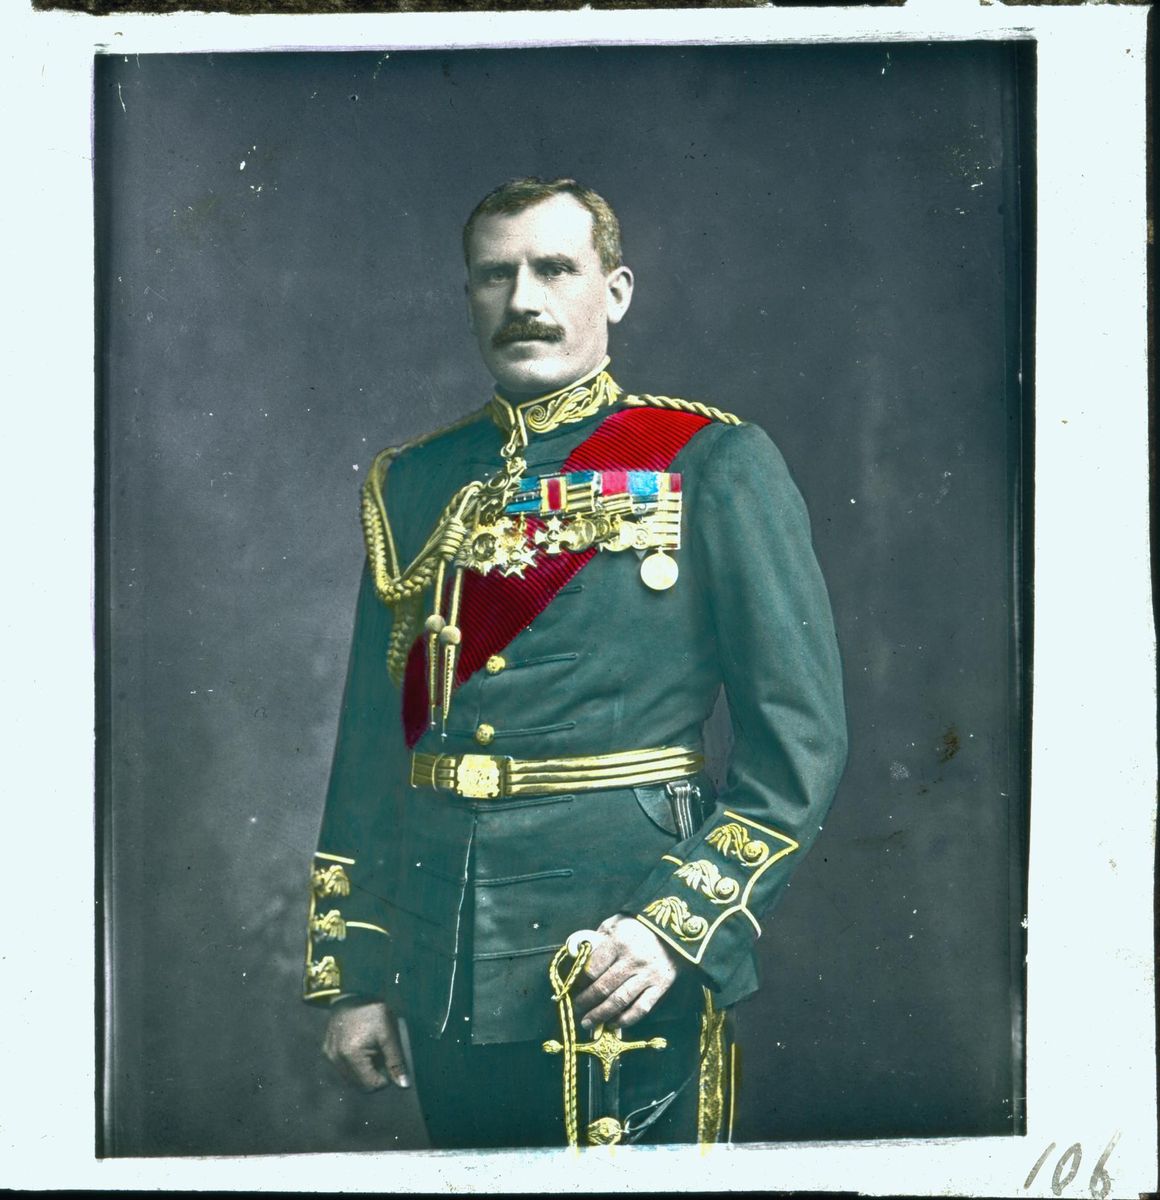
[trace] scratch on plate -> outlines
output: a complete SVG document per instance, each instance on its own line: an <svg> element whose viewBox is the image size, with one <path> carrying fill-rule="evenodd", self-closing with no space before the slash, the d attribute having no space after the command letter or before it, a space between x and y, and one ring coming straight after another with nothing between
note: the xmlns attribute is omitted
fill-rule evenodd
<svg viewBox="0 0 1160 1200"><path fill-rule="evenodd" d="M120 82L118 82L117 87L118 96L123 112L127 114L127 109L124 102L122 92L122 86Z"/></svg>

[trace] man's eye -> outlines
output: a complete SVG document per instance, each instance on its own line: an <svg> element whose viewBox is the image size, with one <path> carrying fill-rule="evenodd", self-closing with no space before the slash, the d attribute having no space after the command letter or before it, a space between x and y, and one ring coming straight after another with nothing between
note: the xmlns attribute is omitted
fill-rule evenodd
<svg viewBox="0 0 1160 1200"><path fill-rule="evenodd" d="M563 264L557 263L549 263L541 265L540 273L545 276L552 278L560 276L566 273L567 269Z"/></svg>
<svg viewBox="0 0 1160 1200"><path fill-rule="evenodd" d="M479 272L477 277L481 282L488 283L494 283L501 282L510 277L510 271L506 268L502 267L486 268Z"/></svg>

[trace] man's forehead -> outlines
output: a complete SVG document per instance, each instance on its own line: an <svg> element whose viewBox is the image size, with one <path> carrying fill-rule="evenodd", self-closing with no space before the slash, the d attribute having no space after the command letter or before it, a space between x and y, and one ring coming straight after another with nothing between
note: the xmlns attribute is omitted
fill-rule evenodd
<svg viewBox="0 0 1160 1200"><path fill-rule="evenodd" d="M561 194L538 201L516 212L485 214L477 218L471 233L472 250L514 249L531 242L534 249L549 252L553 249L575 253L590 249L595 255L594 224L592 214L571 195Z"/></svg>

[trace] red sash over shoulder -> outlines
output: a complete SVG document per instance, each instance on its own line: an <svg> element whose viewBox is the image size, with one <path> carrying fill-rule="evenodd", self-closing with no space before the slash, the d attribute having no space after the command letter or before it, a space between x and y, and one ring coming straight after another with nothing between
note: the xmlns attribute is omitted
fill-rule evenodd
<svg viewBox="0 0 1160 1200"><path fill-rule="evenodd" d="M553 555L541 551L523 577L467 572L464 578L459 625L463 636L456 671L457 687L483 666L489 657L500 652L549 605L556 595L599 552L595 546L581 552ZM625 408L610 415L567 457L560 472L634 470L663 472L692 437L711 421L693 413L652 408ZM409 654L403 684L403 722L407 746L414 747L428 727L429 717L425 635L418 636ZM527 522L532 533L542 524L531 516Z"/></svg>

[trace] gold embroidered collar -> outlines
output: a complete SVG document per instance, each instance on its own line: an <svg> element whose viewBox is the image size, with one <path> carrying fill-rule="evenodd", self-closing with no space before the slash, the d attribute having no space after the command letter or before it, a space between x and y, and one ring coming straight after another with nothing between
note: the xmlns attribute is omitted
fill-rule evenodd
<svg viewBox="0 0 1160 1200"><path fill-rule="evenodd" d="M496 393L488 405L489 416L508 437L518 428L522 444L527 445L532 434L547 434L564 425L576 423L617 402L622 391L606 370L610 360L606 357L600 365L588 374L558 390L516 405Z"/></svg>

